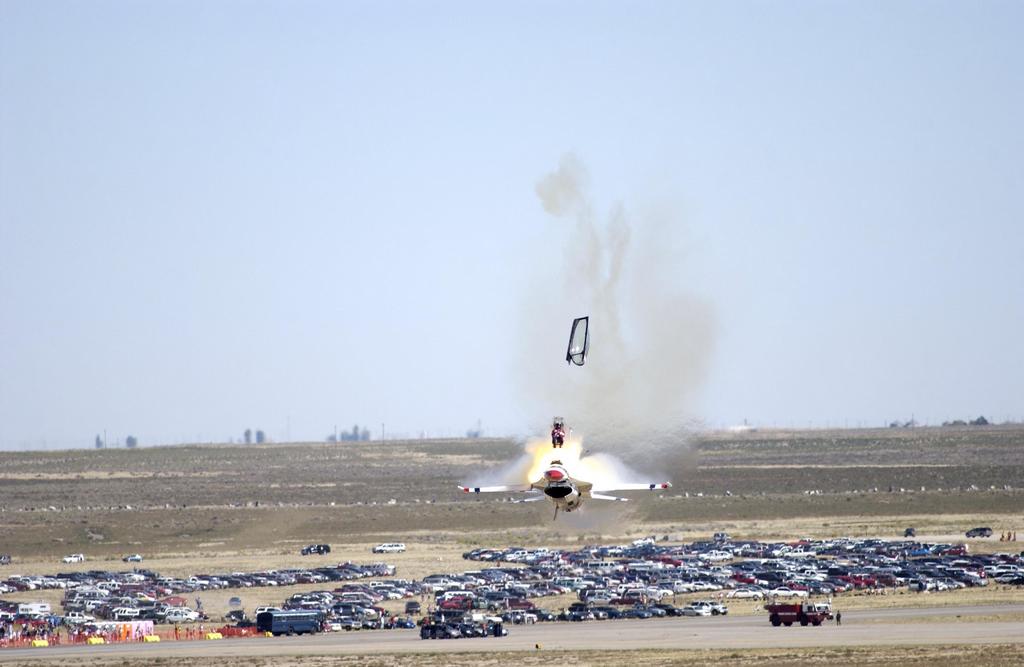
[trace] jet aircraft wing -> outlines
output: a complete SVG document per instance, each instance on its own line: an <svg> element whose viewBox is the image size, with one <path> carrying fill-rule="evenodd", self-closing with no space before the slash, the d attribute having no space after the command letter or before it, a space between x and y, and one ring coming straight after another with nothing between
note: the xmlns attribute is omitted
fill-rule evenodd
<svg viewBox="0 0 1024 667"><path fill-rule="evenodd" d="M523 493L532 491L535 488L531 485L522 484L518 485L505 485L478 487L459 486L460 490L466 493L506 493L510 492Z"/></svg>
<svg viewBox="0 0 1024 667"><path fill-rule="evenodd" d="M534 502L546 499L546 496L542 494L531 496L526 498L513 500L512 502L517 504L522 503Z"/></svg>
<svg viewBox="0 0 1024 667"><path fill-rule="evenodd" d="M629 499L598 493L593 493L593 491L590 495L591 498L596 499L603 500L618 501L627 502Z"/></svg>
<svg viewBox="0 0 1024 667"><path fill-rule="evenodd" d="M615 491L646 490L664 490L672 487L671 482L664 482L660 483L652 483L648 484L640 483L631 483L617 484L612 487L596 489L594 490L598 492Z"/></svg>

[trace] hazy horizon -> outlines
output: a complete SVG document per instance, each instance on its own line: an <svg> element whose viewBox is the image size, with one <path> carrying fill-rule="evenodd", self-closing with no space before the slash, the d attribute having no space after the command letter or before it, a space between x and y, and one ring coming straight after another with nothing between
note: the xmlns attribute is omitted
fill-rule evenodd
<svg viewBox="0 0 1024 667"><path fill-rule="evenodd" d="M0 449L92 447L97 433L112 442L133 434L143 445L240 440L245 429L263 429L271 441L315 441L356 424L379 436L461 436L480 425L487 436L538 434L556 414L584 432L624 426L675 435L678 428L883 426L894 420L936 424L955 419L1024 420L1024 132L1024 46L1019 37L1024 5L1008 2L442 3L222 2L19 2L0 0L0 414ZM572 317L592 315L593 341L587 366L568 368L563 360Z"/></svg>

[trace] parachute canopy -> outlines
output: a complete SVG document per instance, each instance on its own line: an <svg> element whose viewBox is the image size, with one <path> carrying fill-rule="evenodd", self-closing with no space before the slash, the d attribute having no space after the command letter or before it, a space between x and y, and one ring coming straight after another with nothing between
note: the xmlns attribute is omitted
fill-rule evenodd
<svg viewBox="0 0 1024 667"><path fill-rule="evenodd" d="M589 349L589 316L577 318L573 321L566 357L566 361L579 366L583 366Z"/></svg>

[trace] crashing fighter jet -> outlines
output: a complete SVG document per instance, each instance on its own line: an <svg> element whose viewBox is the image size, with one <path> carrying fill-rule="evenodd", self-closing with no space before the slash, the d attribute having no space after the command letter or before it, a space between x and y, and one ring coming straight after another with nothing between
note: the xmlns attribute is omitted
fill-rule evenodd
<svg viewBox="0 0 1024 667"><path fill-rule="evenodd" d="M560 460L552 460L544 472L541 479L530 484L477 487L458 486L464 493L499 493L518 492L534 494L518 502L532 502L549 498L555 505L555 519L559 511L570 512L580 508L586 498L626 502L628 499L604 494L604 492L639 490L661 490L671 488L671 482L644 484L615 483L612 487L595 489L590 482L572 478Z"/></svg>

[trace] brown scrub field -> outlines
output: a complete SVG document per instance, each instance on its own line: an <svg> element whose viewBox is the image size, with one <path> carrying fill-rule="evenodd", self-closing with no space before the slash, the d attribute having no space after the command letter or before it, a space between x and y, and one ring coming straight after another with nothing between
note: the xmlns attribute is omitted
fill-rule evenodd
<svg viewBox="0 0 1024 667"><path fill-rule="evenodd" d="M461 553L477 546L563 546L622 542L648 535L689 542L725 529L736 538L791 540L801 537L873 536L897 539L911 525L925 541L968 542L972 551L1022 550L1024 543L1000 543L998 535L1024 526L1024 426L948 428L808 430L691 433L666 450L650 451L640 445L614 452L637 470L673 480L674 488L660 494L628 493L630 504L592 502L580 512L552 521L548 503L514 504L507 497L460 494L455 485L480 479L481 472L497 470L523 453L522 443L504 439L471 439L245 445L210 444L122 449L0 453L0 553L11 553L13 564L0 567L0 577L98 568L127 569L120 556L135 552L145 555L143 566L170 575L309 566L352 560L394 562L401 578L481 568L484 564L462 560ZM565 664L704 664L709 660L780 665L839 658L837 662L871 664L899 656L900 663L955 664L965 650L944 645L890 648L752 649L563 654ZM848 609L967 604L996 605L1024 602L1018 589L994 587L933 596L843 596ZM227 609L227 597L241 595L247 610L317 586L202 592L204 607L215 619ZM971 647L972 662L991 665L1020 663L1020 645ZM449 654L379 655L358 664L456 664ZM410 548L405 554L372 555L372 544L402 540ZM329 556L299 556L301 545L325 541L335 548ZM993 538L964 540L964 531L979 524L993 527ZM5 599L60 599L54 590L5 595ZM351 664L352 656L328 656L304 664ZM65 566L59 558L75 551L86 554L86 563ZM736 615L759 614L756 603L733 603ZM505 658L481 655L474 664L507 664ZM1006 616L995 609L991 619L1020 622L1019 614ZM209 657L209 664L242 664L229 657ZM529 664L533 654L516 654L516 664ZM541 600L543 606L561 606L569 600ZM471 664L470 656L460 653L457 664Z"/></svg>
<svg viewBox="0 0 1024 667"><path fill-rule="evenodd" d="M0 453L0 528L4 551L19 559L47 558L79 551L95 559L141 551L145 555L258 553L291 554L303 543L322 541L338 544L396 540L492 545L510 540L533 544L574 542L660 532L694 539L724 528L752 537L778 537L898 534L909 524L925 533L955 537L975 523L990 525L997 532L1021 528L1024 504L1024 426L695 433L660 451L626 450L615 452L640 471L671 479L676 487L662 494L632 493L630 504L590 503L583 513L552 522L548 504L511 504L506 497L462 495L455 487L518 457L522 444L503 439L416 440L327 444L197 445L119 449Z"/></svg>

